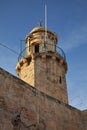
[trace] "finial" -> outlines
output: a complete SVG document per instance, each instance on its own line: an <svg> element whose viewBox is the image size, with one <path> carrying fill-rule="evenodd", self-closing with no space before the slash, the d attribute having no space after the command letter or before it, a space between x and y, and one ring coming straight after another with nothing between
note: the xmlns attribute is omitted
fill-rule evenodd
<svg viewBox="0 0 87 130"><path fill-rule="evenodd" d="M42 25L42 21L41 19L38 23L38 26L41 27Z"/></svg>

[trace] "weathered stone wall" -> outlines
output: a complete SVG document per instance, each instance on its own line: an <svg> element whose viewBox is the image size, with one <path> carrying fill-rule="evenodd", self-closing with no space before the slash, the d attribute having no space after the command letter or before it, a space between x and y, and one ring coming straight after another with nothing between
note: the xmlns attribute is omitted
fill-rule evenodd
<svg viewBox="0 0 87 130"><path fill-rule="evenodd" d="M19 66L19 70L20 69L18 74L21 79L26 82L33 86L35 86L35 63L33 62L35 62L32 57L32 61L30 56L27 61L25 58L23 58L19 61L17 65Z"/></svg>
<svg viewBox="0 0 87 130"><path fill-rule="evenodd" d="M87 130L87 110L85 110L81 113L83 114L83 118L84 122L85 130Z"/></svg>
<svg viewBox="0 0 87 130"><path fill-rule="evenodd" d="M37 88L41 91L61 101L65 103L68 103L67 85L66 84L66 71L64 66L61 62L61 61L57 59L56 55L52 53L52 54L47 53L49 54L44 54L36 57L35 62L35 87ZM62 60L61 57L60 59Z"/></svg>
<svg viewBox="0 0 87 130"><path fill-rule="evenodd" d="M51 53L40 53L42 54L38 53L40 54L33 54L33 55L26 58L22 58L17 65L16 70L16 72L17 70L20 78L34 87L39 89L41 91L61 101L65 103L68 103L68 96L67 91L66 78L67 64L64 59L63 59L59 56L54 53L55 54ZM20 71L17 69L20 68Z"/></svg>
<svg viewBox="0 0 87 130"><path fill-rule="evenodd" d="M86 124L85 123L87 119L84 114L80 111L68 105L61 102L56 99L49 96L39 91L31 86L27 84L21 80L15 77L1 69L0 70L0 130L87 130Z"/></svg>

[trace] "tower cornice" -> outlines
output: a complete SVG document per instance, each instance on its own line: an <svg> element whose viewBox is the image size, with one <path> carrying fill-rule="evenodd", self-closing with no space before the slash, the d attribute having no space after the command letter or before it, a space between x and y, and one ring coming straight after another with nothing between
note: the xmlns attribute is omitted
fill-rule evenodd
<svg viewBox="0 0 87 130"><path fill-rule="evenodd" d="M67 63L64 58L63 58L55 53L48 52L44 52L42 53L36 53L35 55L35 53L31 55L26 56L20 59L16 66L16 70L18 75L19 75L20 71L21 70L23 66L28 66L32 60L34 61L35 60L39 57L43 59L47 59L50 58L52 60L56 60L59 65L64 67L66 73L68 68Z"/></svg>

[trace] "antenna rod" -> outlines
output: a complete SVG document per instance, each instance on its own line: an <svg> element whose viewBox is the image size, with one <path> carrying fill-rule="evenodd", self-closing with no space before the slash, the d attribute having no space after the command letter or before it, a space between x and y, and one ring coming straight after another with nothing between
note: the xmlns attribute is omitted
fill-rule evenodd
<svg viewBox="0 0 87 130"><path fill-rule="evenodd" d="M45 3L45 42L46 42L47 30L47 7Z"/></svg>

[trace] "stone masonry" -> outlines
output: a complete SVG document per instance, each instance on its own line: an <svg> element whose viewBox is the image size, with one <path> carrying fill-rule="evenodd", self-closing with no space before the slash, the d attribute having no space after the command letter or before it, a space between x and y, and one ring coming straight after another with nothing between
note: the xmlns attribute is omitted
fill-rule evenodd
<svg viewBox="0 0 87 130"><path fill-rule="evenodd" d="M23 80L28 83L34 87L39 89L41 91L48 94L49 95L54 97L65 103L68 103L67 88L65 87L66 85L66 81L65 74L67 69L66 67L66 63L59 57L54 54L55 55L47 53L43 54L43 53L41 54L34 54L33 57L34 58L30 57L29 57L27 62L25 62L27 59L25 58L26 60L22 59L24 60L21 59L18 64L19 64L18 67L19 65L21 69L19 75L21 78ZM30 60L30 63L28 64L26 64L29 60ZM61 82L60 80L61 77ZM21 63L22 62L24 63Z"/></svg>
<svg viewBox="0 0 87 130"><path fill-rule="evenodd" d="M66 81L67 65L66 59L62 55L64 55L64 53L62 49L59 50L57 54L56 48L58 49L60 49L56 47L57 41L58 40L57 35L53 32L47 29L47 34L45 38L45 28L43 27L36 27L27 35L26 40L26 46L25 50L26 54L20 58L18 62L16 67L16 71L19 77L26 82L32 86L45 93L65 103L68 103L68 101L67 86ZM61 56L59 53L59 52L60 50L62 54Z"/></svg>
<svg viewBox="0 0 87 130"><path fill-rule="evenodd" d="M0 68L0 130L87 130L87 111L81 111L77 109L50 96L33 87L16 77L7 72Z"/></svg>

